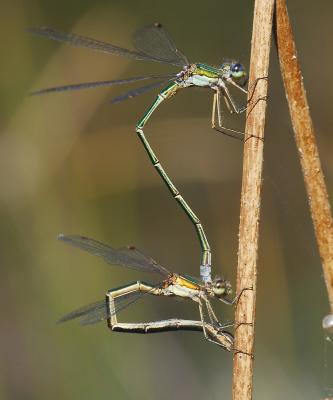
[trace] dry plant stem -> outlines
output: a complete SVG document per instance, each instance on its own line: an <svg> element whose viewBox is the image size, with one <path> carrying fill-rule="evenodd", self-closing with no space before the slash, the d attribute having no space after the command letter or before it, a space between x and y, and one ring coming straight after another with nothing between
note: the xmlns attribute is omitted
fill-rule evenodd
<svg viewBox="0 0 333 400"><path fill-rule="evenodd" d="M310 114L300 66L297 57L297 53L292 30L286 6L285 0L276 0L276 19L278 55L294 132L309 202L311 214L313 222L320 255L324 272L324 276L328 294L331 312L333 315L333 226L330 206L316 142L315 133Z"/></svg>
<svg viewBox="0 0 333 400"><path fill-rule="evenodd" d="M235 323L235 347L233 377L233 400L252 400L253 370L254 330L257 268L256 268L257 258L262 178L264 133L267 87L267 79L260 79L257 84L253 96L249 93L252 104L256 103L255 107L247 114L246 137L244 147L243 174L240 217L238 262L237 277L237 293L246 288L253 288L242 293L236 308ZM254 12L249 87L254 83L256 79L268 76L269 58L272 30L272 24L274 5L274 0L255 0Z"/></svg>

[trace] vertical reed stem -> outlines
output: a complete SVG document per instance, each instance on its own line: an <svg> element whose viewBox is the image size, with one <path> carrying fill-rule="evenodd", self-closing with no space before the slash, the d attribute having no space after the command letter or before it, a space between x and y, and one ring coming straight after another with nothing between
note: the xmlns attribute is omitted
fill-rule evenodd
<svg viewBox="0 0 333 400"><path fill-rule="evenodd" d="M312 219L324 273L324 277L327 289L331 313L333 315L333 225L331 211L326 187L320 161L319 154L316 142L315 132L310 114L309 107L304 86L302 74L297 56L296 46L294 40L293 33L288 14L285 0L276 0L276 34L279 60L293 127L307 193L310 209Z"/></svg>
<svg viewBox="0 0 333 400"><path fill-rule="evenodd" d="M272 30L272 24L274 5L274 0L255 0L250 68L249 88L254 87L253 97L249 89L249 99L253 106L249 106L246 125L246 140L244 146L243 173L240 217L238 263L237 274L237 293L246 288L253 288L243 292L236 307L235 324L235 347L233 377L233 400L245 400L252 399L253 375L253 364L255 309L258 241L262 178L265 116L267 89L267 79L260 79L255 86L256 79L268 76L269 58Z"/></svg>

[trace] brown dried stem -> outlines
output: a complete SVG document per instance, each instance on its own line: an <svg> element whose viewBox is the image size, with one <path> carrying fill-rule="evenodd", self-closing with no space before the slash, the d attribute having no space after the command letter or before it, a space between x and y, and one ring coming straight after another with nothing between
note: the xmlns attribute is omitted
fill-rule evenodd
<svg viewBox="0 0 333 400"><path fill-rule="evenodd" d="M317 146L316 142L315 133L311 118L299 62L298 63L296 48L294 40L293 33L288 14L285 0L276 0L276 34L279 60L292 122L296 143L298 150L312 218L323 269L328 295L331 312L333 315L333 226L330 206Z"/></svg>
<svg viewBox="0 0 333 400"><path fill-rule="evenodd" d="M238 264L237 275L237 293L246 288L253 288L243 292L236 307L235 324L235 346L233 380L233 400L245 400L252 399L253 372L254 328L255 316L256 282L257 271L256 266L257 258L261 192L262 180L264 133L267 87L267 79L260 79L268 76L269 58L272 30L272 24L274 5L274 0L255 0L254 12L249 87L254 87L254 93L249 89L249 99L254 106L249 108L246 125L246 139L244 147L243 175L240 217Z"/></svg>

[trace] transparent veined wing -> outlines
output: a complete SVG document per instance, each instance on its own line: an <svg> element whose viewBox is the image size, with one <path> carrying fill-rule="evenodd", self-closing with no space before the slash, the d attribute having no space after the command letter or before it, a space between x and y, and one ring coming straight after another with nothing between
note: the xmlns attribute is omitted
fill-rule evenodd
<svg viewBox="0 0 333 400"><path fill-rule="evenodd" d="M117 55L133 59L147 61L151 61L180 66L178 62L176 63L170 62L165 59L160 59L156 57L148 55L139 51L131 50L114 45L110 43L105 42L95 39L71 33L67 33L59 31L55 29L47 27L39 27L37 28L32 28L28 29L29 32L38 36L45 37L49 39L65 43L67 43L76 47L92 49L93 50L110 54Z"/></svg>
<svg viewBox="0 0 333 400"><path fill-rule="evenodd" d="M165 78L165 79L172 78L176 78L175 74L160 74L158 75L149 75L140 77L136 77L124 79L103 81L87 82L75 84L71 84L53 87L45 88L37 90L31 92L30 95L38 95L50 93L59 92L78 90L95 88L100 87L110 87L120 85L133 83L146 80L154 79L158 79Z"/></svg>
<svg viewBox="0 0 333 400"><path fill-rule="evenodd" d="M111 104L115 104L123 101L129 99L133 98L149 91L159 87L174 79L168 79L170 80L165 80L152 83L138 88L132 89L117 96L111 99L110 102Z"/></svg>
<svg viewBox="0 0 333 400"><path fill-rule="evenodd" d="M87 237L76 235L59 235L59 239L75 247L77 247L99 257L103 258L108 264L118 265L127 267L131 269L159 274L165 277L171 274L165 267L160 265L152 258L143 254L139 250L132 246L123 248L115 249L108 245Z"/></svg>
<svg viewBox="0 0 333 400"><path fill-rule="evenodd" d="M65 315L58 320L57 323L61 323L78 318L82 321L86 318L90 318L94 316L96 323L107 319L107 313L106 300L104 300L87 305L79 308Z"/></svg>
<svg viewBox="0 0 333 400"><path fill-rule="evenodd" d="M61 323L69 321L75 319L79 319L80 325L89 325L101 322L107 320L110 316L118 313L129 306L148 294L150 293L137 291L135 292L131 292L125 295L119 296L114 299L114 309L112 313L109 312L109 308L106 299L93 303L87 305L79 308L65 315L56 322Z"/></svg>
<svg viewBox="0 0 333 400"><path fill-rule="evenodd" d="M143 53L153 58L158 61L182 67L189 64L187 57L180 52L177 48L169 33L164 29L160 23L155 23L155 24L144 27L138 30L133 37L134 47L141 53Z"/></svg>

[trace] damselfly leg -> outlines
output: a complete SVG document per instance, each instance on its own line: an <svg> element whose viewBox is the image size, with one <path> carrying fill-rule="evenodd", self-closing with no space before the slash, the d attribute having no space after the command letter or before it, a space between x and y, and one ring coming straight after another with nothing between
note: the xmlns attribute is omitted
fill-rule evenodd
<svg viewBox="0 0 333 400"><path fill-rule="evenodd" d="M218 87L213 95L212 116L212 128L218 132L232 137L240 140L244 140L244 132L240 131L230 128L225 127L223 124L222 110L221 103L221 95L225 102L230 113L234 113L234 112L238 114L246 111L246 107L239 107L235 104L234 100L230 101L232 98L229 93L230 99L226 94L222 93Z"/></svg>

